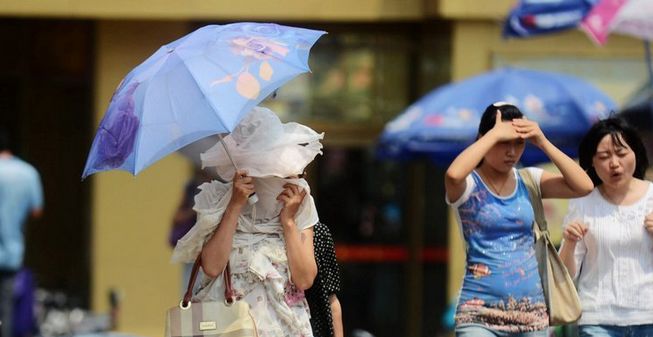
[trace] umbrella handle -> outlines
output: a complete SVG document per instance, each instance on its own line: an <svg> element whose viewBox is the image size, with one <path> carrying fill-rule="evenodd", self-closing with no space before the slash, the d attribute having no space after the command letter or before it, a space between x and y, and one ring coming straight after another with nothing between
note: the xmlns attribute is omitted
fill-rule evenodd
<svg viewBox="0 0 653 337"><path fill-rule="evenodd" d="M238 168L235 162L230 154L226 144L223 139L222 134L218 134L219 139L224 148L227 155L233 166L236 171L238 171ZM252 205L258 202L258 197L254 191L253 193L249 195L248 200L248 205Z"/></svg>

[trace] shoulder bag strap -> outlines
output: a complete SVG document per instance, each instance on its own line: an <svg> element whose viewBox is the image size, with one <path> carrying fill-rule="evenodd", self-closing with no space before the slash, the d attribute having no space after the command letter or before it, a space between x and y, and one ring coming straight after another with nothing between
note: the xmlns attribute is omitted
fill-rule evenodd
<svg viewBox="0 0 653 337"><path fill-rule="evenodd" d="M535 242L534 247L538 264L538 270L541 280L544 295L549 315L551 315L551 303L549 283L549 264L548 259L549 255L548 246L550 243L546 220L544 214L541 196L541 191L528 170L524 168L518 171L528 191L529 196L534 213L535 221L533 228Z"/></svg>
<svg viewBox="0 0 653 337"><path fill-rule="evenodd" d="M523 169L519 169L519 173L528 191L529 196L531 203L534 212L535 220L541 232L547 232L547 227L548 227L544 213L544 208L543 208L541 192L539 184L537 184L530 173L526 168L521 168Z"/></svg>
<svg viewBox="0 0 653 337"><path fill-rule="evenodd" d="M201 254L197 258L193 266L187 287L186 291L183 298L181 305L182 307L186 307L190 302L192 297L193 287L195 283L199 269L201 265ZM234 299L234 293L231 282L231 277L230 270L228 262L223 273L225 285L225 301L229 304L233 303Z"/></svg>

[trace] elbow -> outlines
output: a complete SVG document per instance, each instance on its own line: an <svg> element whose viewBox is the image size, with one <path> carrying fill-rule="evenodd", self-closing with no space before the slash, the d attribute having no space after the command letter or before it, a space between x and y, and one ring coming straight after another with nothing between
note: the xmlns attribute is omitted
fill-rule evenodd
<svg viewBox="0 0 653 337"><path fill-rule="evenodd" d="M584 174L584 178L578 189L578 197L581 197L587 195L593 191L594 187L594 183L590 177L586 174Z"/></svg>
<svg viewBox="0 0 653 337"><path fill-rule="evenodd" d="M201 264L202 271L208 278L214 279L221 275L226 265L220 266L220 264L213 260L209 258L202 253L202 257Z"/></svg>
<svg viewBox="0 0 653 337"><path fill-rule="evenodd" d="M221 273L217 268L208 264L203 261L202 264L202 270L205 275L210 278L213 279L217 278Z"/></svg>
<svg viewBox="0 0 653 337"><path fill-rule="evenodd" d="M450 168L446 171L445 176L445 182L455 183L456 184L460 183L466 179L466 176L462 176Z"/></svg>
<svg viewBox="0 0 653 337"><path fill-rule="evenodd" d="M589 184L584 184L577 189L577 197L582 197L587 195L592 192L592 191L594 188L593 183L590 182Z"/></svg>
<svg viewBox="0 0 653 337"><path fill-rule="evenodd" d="M296 288L301 289L299 290L305 291L311 288L314 280L308 279L304 279L306 280L301 280L295 283Z"/></svg>
<svg viewBox="0 0 653 337"><path fill-rule="evenodd" d="M31 211L31 217L34 219L40 219L43 215L43 209L41 208L36 208Z"/></svg>
<svg viewBox="0 0 653 337"><path fill-rule="evenodd" d="M307 290L311 288L317 275L317 268L310 270L306 272L306 274L301 277L293 278L293 282L297 288L303 291Z"/></svg>

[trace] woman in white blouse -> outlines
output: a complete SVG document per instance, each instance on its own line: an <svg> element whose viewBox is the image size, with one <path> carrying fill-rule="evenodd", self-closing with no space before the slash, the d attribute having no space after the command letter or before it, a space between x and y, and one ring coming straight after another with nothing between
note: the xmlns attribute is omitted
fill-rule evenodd
<svg viewBox="0 0 653 337"><path fill-rule="evenodd" d="M653 213L653 184L643 179L648 163L645 147L635 131L616 117L597 122L589 131L579 145L580 164L593 180L595 187L590 195L570 201L568 213L564 221L563 242L559 253L571 275L578 278L578 290L584 312L579 322L579 336L653 336Z"/></svg>

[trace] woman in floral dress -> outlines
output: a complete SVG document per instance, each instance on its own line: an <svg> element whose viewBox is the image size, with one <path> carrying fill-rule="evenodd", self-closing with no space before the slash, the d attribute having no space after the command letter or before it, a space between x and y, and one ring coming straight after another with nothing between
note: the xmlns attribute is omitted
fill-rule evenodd
<svg viewBox="0 0 653 337"><path fill-rule="evenodd" d="M256 107L225 140L225 144L219 143L202 156L203 166L215 166L220 177L233 176L232 182L225 183L214 181L200 185L194 208L198 215L197 223L178 243L173 256L174 261L192 261L201 254L203 271L206 276L193 300L224 300L223 272L228 262L236 298L248 302L260 337L313 336L310 323L310 314L303 291L311 287L317 271L313 248L313 227L318 221L317 212L307 182L299 177L304 169L321 151L320 139L324 136L300 124L282 123L271 110ZM240 170L235 169L224 152L226 146ZM253 193L259 201L250 202Z"/></svg>

